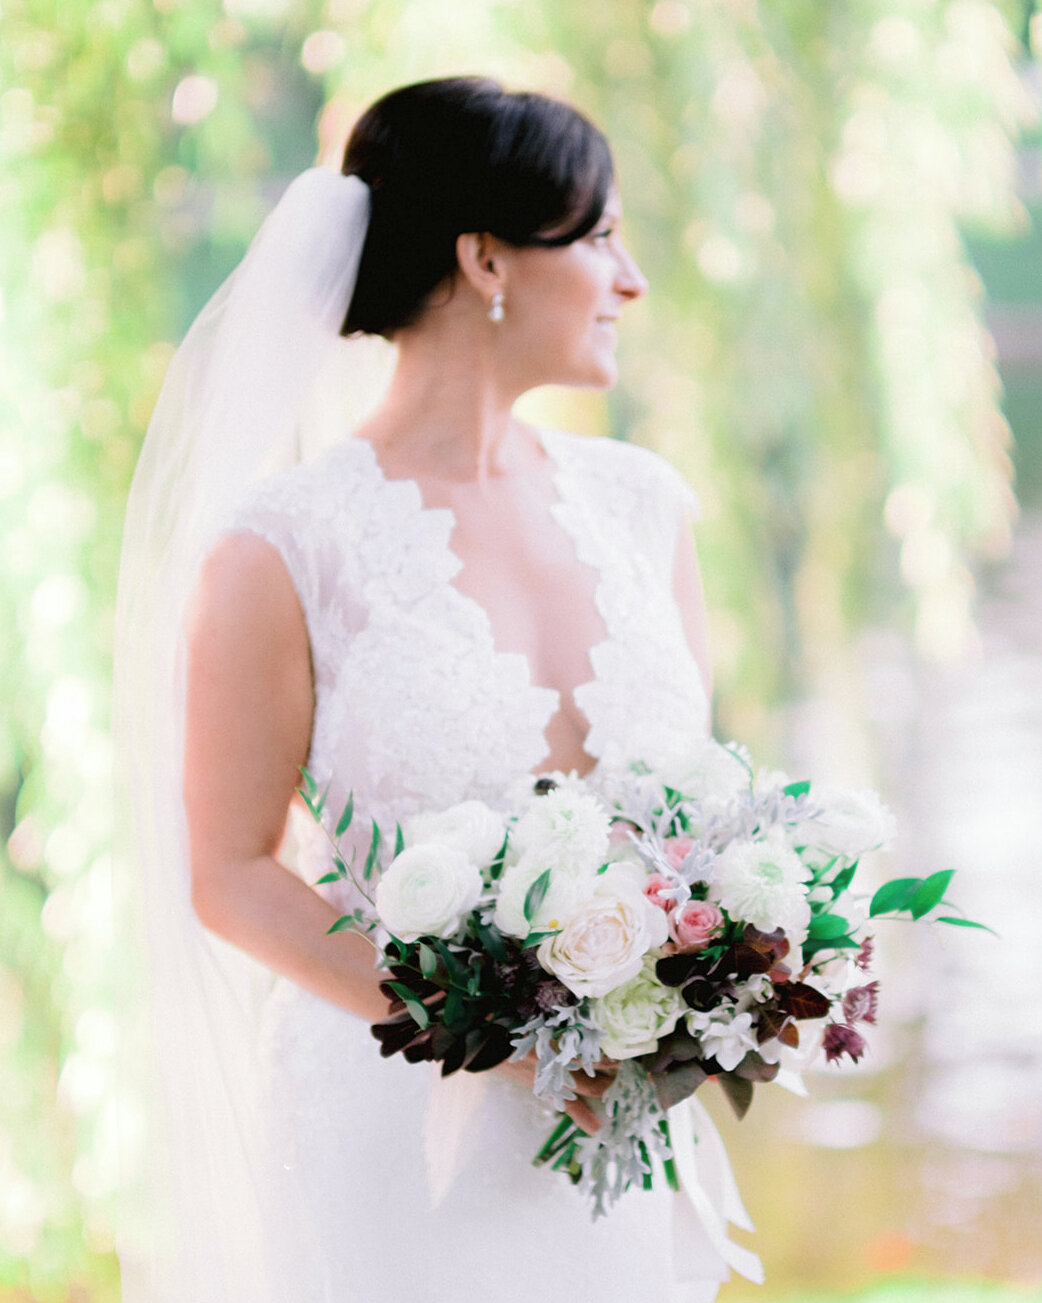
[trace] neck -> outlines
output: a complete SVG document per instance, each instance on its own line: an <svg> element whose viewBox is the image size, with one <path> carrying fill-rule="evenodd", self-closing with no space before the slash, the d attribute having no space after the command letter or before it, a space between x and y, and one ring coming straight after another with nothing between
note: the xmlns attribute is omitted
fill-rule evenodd
<svg viewBox="0 0 1042 1303"><path fill-rule="evenodd" d="M420 329L399 332L397 367L384 402L357 433L373 442L387 471L394 476L427 477L459 481L481 481L501 476L531 463L534 453L531 439L511 412L518 395L504 380L494 357L495 337L490 338L486 323L478 322L474 331L461 331L458 319L450 330Z"/></svg>

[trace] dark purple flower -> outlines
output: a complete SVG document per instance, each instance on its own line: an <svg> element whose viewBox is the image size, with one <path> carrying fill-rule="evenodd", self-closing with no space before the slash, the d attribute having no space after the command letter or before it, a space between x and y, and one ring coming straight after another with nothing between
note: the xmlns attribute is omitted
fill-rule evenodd
<svg viewBox="0 0 1042 1303"><path fill-rule="evenodd" d="M874 980L863 986L852 988L843 996L842 1009L845 1021L850 1025L860 1021L870 1024L875 1024L877 1015L879 984L878 980Z"/></svg>
<svg viewBox="0 0 1042 1303"><path fill-rule="evenodd" d="M833 1023L826 1028L824 1038L824 1046L827 1062L834 1062L847 1053L856 1064L867 1048L865 1040L854 1028L845 1024Z"/></svg>
<svg viewBox="0 0 1042 1303"><path fill-rule="evenodd" d="M870 967L872 962L874 949L874 938L870 936L863 941L857 954L854 959L855 965L863 971L867 971Z"/></svg>
<svg viewBox="0 0 1042 1303"><path fill-rule="evenodd" d="M576 1004L576 998L571 991L560 982L555 980L540 982L536 990L534 998L539 1010L545 1013L553 1013L557 1008Z"/></svg>

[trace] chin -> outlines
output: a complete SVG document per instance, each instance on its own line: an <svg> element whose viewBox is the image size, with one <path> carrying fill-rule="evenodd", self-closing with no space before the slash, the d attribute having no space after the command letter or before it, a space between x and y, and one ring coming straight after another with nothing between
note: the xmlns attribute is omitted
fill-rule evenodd
<svg viewBox="0 0 1042 1303"><path fill-rule="evenodd" d="M614 387L618 378L618 370L615 360L611 357L571 368L567 378L563 377L556 382L569 387L599 390L606 390Z"/></svg>

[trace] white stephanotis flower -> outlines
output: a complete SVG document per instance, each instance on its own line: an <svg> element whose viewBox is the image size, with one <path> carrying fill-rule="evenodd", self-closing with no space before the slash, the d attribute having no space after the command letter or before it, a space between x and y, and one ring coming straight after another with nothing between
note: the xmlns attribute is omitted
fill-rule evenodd
<svg viewBox="0 0 1042 1303"><path fill-rule="evenodd" d="M504 818L479 800L467 800L442 811L417 814L407 821L403 830L407 846L429 841L460 849L477 865L486 866L492 862L502 846L506 832Z"/></svg>
<svg viewBox="0 0 1042 1303"><path fill-rule="evenodd" d="M602 802L584 789L577 780L573 783L565 781L545 795L535 797L517 822L511 834L511 844L521 859L528 853L541 854L549 863L594 872L609 858L610 815Z"/></svg>
<svg viewBox="0 0 1042 1303"><path fill-rule="evenodd" d="M434 843L421 843L405 850L395 858L381 876L375 891L376 909L382 923L392 935L403 941L413 941L424 935L447 938L458 929L464 916L478 904L483 886L480 869L462 850Z"/></svg>
<svg viewBox="0 0 1042 1303"><path fill-rule="evenodd" d="M668 929L665 913L646 898L634 872L626 864L617 864L594 876L588 897L557 934L539 944L537 955L542 968L553 974L577 996L601 997L636 976L640 972L646 952L666 944Z"/></svg>
<svg viewBox="0 0 1042 1303"><path fill-rule="evenodd" d="M804 857L815 863L823 863L835 857L852 862L868 851L887 849L896 834L896 820L875 791L869 789L821 788L813 787L811 793L812 802L819 812L800 821L792 830L794 844L808 848Z"/></svg>
<svg viewBox="0 0 1042 1303"><path fill-rule="evenodd" d="M804 883L810 876L810 870L788 844L780 830L774 829L761 841L734 841L722 853L717 861L713 879L709 886L709 898L715 900L733 919L749 922L765 933L782 928L794 949L805 939L810 919L810 908Z"/></svg>
<svg viewBox="0 0 1042 1303"><path fill-rule="evenodd" d="M655 957L645 957L641 970L634 978L591 1002L590 1018L602 1032L601 1048L604 1054L616 1060L631 1058L654 1050L660 1037L672 1031L686 1006L678 989L664 986L655 975Z"/></svg>
<svg viewBox="0 0 1042 1303"><path fill-rule="evenodd" d="M754 1031L752 1013L745 1011L738 1012L731 1005L717 1008L707 1013L690 1012L685 1016L689 1030L695 1036L707 1055L714 1057L724 1071L732 1071L742 1060L748 1051L758 1049Z"/></svg>

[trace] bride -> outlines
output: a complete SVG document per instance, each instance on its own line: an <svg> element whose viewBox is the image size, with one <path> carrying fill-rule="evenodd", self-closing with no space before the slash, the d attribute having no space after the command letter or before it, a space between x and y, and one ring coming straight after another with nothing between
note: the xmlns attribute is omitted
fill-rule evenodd
<svg viewBox="0 0 1042 1303"><path fill-rule="evenodd" d="M339 811L351 792L363 832L475 796L496 805L524 774L605 768L634 756L653 762L709 727L704 608L689 529L693 497L670 466L636 446L530 427L512 413L517 398L539 384L608 388L614 381L617 320L647 286L620 234L621 207L604 136L574 109L538 95L508 93L492 81L462 78L405 86L375 103L352 131L341 177L316 171L298 179L181 348L161 397L132 491L121 579L119 714L137 828L135 864L144 882L153 1060L145 1088L158 1102L142 1165L153 1230L124 1241L124 1299L158 1303L326 1303L658 1299L702 1303L728 1274L720 1240L670 1191L632 1192L599 1223L566 1180L529 1164L548 1127L527 1062L443 1081L398 1059L381 1061L368 1024L387 1014L367 940L329 927L351 902L340 884L321 889L323 839L304 835L291 868L285 827L302 765L330 789L327 808ZM265 475L296 449L304 396L339 332L390 339L397 364L383 399L359 428L320 455ZM597 1127L590 1103L608 1077L576 1080L575 1120Z"/></svg>

